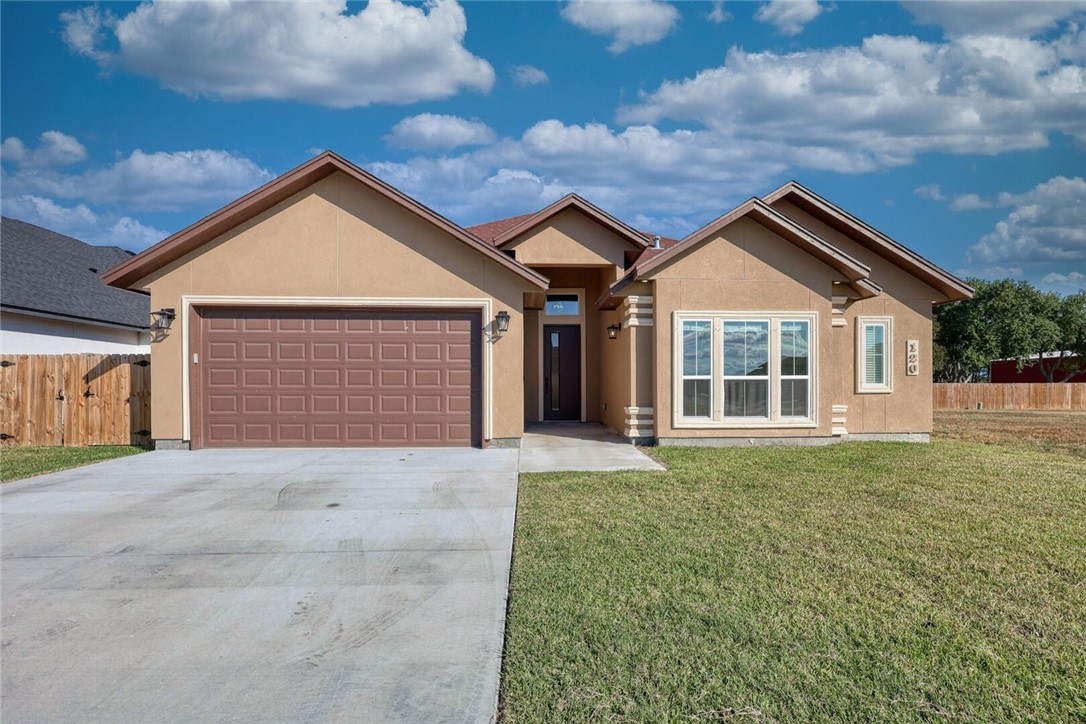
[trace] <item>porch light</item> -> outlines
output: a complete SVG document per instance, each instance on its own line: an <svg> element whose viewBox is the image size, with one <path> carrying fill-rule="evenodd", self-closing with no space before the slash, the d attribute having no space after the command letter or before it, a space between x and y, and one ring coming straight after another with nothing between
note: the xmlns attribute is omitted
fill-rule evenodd
<svg viewBox="0 0 1086 724"><path fill-rule="evenodd" d="M150 329L164 332L169 330L176 316L174 308L164 308L152 313L153 320Z"/></svg>
<svg viewBox="0 0 1086 724"><path fill-rule="evenodd" d="M608 339L613 340L617 338L617 334L622 329L621 323L609 325L607 328Z"/></svg>
<svg viewBox="0 0 1086 724"><path fill-rule="evenodd" d="M510 319L510 315L507 311L503 310L498 312L495 319L496 323L496 329L499 335L508 331Z"/></svg>

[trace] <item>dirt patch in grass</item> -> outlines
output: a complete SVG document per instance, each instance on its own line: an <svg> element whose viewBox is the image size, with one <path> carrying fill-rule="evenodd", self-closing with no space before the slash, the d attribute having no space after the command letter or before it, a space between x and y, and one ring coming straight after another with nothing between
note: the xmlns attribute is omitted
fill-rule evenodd
<svg viewBox="0 0 1086 724"><path fill-rule="evenodd" d="M1086 411L1045 411L1023 410L997 411L989 410L935 411L934 418L933 436L937 438L968 441L972 442L1038 446L1045 449L1060 450L1086 456Z"/></svg>

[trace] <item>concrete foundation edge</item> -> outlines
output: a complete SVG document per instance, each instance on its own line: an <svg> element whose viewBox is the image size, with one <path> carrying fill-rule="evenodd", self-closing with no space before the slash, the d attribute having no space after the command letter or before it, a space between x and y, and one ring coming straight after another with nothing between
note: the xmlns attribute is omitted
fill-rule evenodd
<svg viewBox="0 0 1086 724"><path fill-rule="evenodd" d="M521 438L494 438L489 441L488 447L503 449L516 449L521 447Z"/></svg>
<svg viewBox="0 0 1086 724"><path fill-rule="evenodd" d="M154 439L154 450L190 450L190 442L185 440L175 439Z"/></svg>
<svg viewBox="0 0 1086 724"><path fill-rule="evenodd" d="M753 437L699 438L657 438L656 444L662 446L722 447L789 446L821 446L853 441L903 442L910 443L930 443L929 433L865 433L849 435L824 437Z"/></svg>

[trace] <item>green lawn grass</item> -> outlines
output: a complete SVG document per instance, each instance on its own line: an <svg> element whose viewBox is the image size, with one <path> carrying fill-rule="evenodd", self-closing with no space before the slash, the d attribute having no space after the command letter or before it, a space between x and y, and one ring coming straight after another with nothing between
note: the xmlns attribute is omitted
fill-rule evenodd
<svg viewBox="0 0 1086 724"><path fill-rule="evenodd" d="M938 440L929 445L849 443L829 447L729 449L662 448L653 452L669 469L665 472L535 474L521 476L501 702L503 721L693 721L730 719L888 721L955 719L974 721L1086 721L1086 468L1080 455L1017 444Z"/></svg>
<svg viewBox="0 0 1086 724"><path fill-rule="evenodd" d="M0 449L0 483L42 474L81 466L110 459L145 452L144 448L132 446L93 446L89 447L7 447Z"/></svg>

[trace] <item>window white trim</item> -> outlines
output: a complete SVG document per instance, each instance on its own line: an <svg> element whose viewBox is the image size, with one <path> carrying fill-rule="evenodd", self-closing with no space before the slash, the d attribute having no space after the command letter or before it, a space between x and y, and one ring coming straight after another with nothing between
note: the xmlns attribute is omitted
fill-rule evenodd
<svg viewBox="0 0 1086 724"><path fill-rule="evenodd" d="M856 329L856 394L884 394L893 392L893 369L894 365L893 350L893 318L888 316L866 316L857 318ZM867 371L866 360L866 329L871 326L880 326L884 328L883 367L883 384L866 384Z"/></svg>
<svg viewBox="0 0 1086 724"><path fill-rule="evenodd" d="M715 383L715 361L714 347L716 339L714 320L708 317L683 319L678 327L680 336L678 361L679 367L679 395L676 401L680 408L677 414L683 419L695 423L708 421L714 418L717 385ZM683 347L685 342L684 328L686 322L701 322L709 324L710 338L709 342L710 360L710 369L707 375L685 375L685 360ZM685 380L704 380L709 382L709 416L689 416L685 415L684 398L684 384Z"/></svg>
<svg viewBox="0 0 1086 724"><path fill-rule="evenodd" d="M752 311L748 312L698 311L673 311L672 318L672 427L676 429L746 429L817 428L819 415L819 353L818 312ZM721 388L716 382L723 382L723 321L770 321L770 418L724 418ZM711 320L713 332L712 419L682 417L682 322ZM806 418L781 417L779 406L780 395L771 392L780 387L779 330L781 321L807 321L810 330L808 369L810 382L808 386L810 416Z"/></svg>
<svg viewBox="0 0 1086 724"><path fill-rule="evenodd" d="M808 420L812 409L812 391L814 387L812 379L812 360L814 353L812 341L813 337L812 325L809 320L781 318L778 322L778 341L777 352L778 366L782 363L781 351L783 350L783 328L781 323L786 322L802 323L807 325L807 339L808 343L807 358L807 373L803 375L791 374L787 375L781 372L778 379L778 391L779 397L783 402L783 382L787 380L807 380L807 398L806 403L808 415L804 416L786 415L781 411L780 420Z"/></svg>

